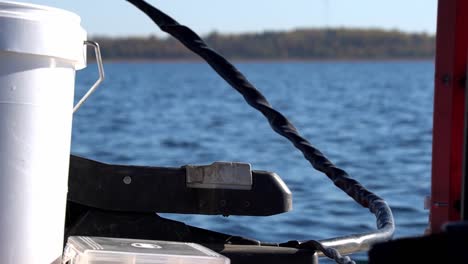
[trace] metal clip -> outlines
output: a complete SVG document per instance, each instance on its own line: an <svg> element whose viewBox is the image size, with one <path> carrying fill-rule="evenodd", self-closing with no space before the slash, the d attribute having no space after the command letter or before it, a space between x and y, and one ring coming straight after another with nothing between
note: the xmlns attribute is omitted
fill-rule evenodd
<svg viewBox="0 0 468 264"><path fill-rule="evenodd" d="M213 164L200 166L190 165L185 166L186 170L186 182L188 187L193 188L222 189L251 190L253 183L252 178L251 165L247 163L223 162L214 162Z"/></svg>
<svg viewBox="0 0 468 264"><path fill-rule="evenodd" d="M88 98L98 87L103 81L105 77L104 69L101 55L100 48L98 43L93 41L85 41L84 44L85 45L94 47L99 74L99 78L88 91L79 101L74 107L73 109L73 113L75 113Z"/></svg>

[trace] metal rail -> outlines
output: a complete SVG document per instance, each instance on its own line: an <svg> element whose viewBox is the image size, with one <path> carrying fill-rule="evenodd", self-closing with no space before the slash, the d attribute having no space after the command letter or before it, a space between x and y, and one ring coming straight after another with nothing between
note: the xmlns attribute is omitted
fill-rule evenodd
<svg viewBox="0 0 468 264"><path fill-rule="evenodd" d="M357 234L322 240L318 240L326 247L330 247L335 249L339 251L340 253L345 255L360 252L366 251L370 249L372 245L390 240L392 237L395 229L394 225L389 225L374 232L370 232L362 234ZM319 256L324 256L322 252L319 252Z"/></svg>

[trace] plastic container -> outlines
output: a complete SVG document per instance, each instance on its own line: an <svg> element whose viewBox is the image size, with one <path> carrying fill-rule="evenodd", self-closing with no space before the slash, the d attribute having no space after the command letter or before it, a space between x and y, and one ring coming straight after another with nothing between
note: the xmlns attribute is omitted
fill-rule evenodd
<svg viewBox="0 0 468 264"><path fill-rule="evenodd" d="M86 67L86 32L80 25L80 17L70 12L58 9L29 4L0 1L0 264L16 264L51 263L60 258L63 250L64 227L71 137L75 78L75 71Z"/></svg>
<svg viewBox="0 0 468 264"><path fill-rule="evenodd" d="M201 245L193 243L187 243L159 241L124 239L97 237L85 237L78 236L74 237L69 237L64 256L64 262L68 264L106 264L110 263L117 264L217 264L230 264L229 259Z"/></svg>

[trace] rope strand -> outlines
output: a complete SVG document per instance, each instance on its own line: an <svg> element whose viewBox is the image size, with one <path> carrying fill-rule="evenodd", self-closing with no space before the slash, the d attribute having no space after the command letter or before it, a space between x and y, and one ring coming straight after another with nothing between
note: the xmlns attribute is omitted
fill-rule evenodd
<svg viewBox="0 0 468 264"><path fill-rule="evenodd" d="M359 182L353 179L343 170L337 167L319 150L300 134L294 125L283 115L279 111L275 110L267 100L247 79L239 70L222 56L212 49L194 32L189 28L180 24L172 18L144 1L140 0L127 0L149 16L159 27L163 31L171 35L177 39L189 49L201 57L227 82L242 95L246 102L265 116L274 131L287 139L299 150L315 169L327 175L334 184L361 205L369 209L377 217L377 228L382 229L391 230L385 233L385 239L390 239L394 229L394 225L392 213L385 201L380 197L364 188ZM348 257L343 258L338 251L328 247L323 246L320 242L312 240L303 243L321 251L327 256L332 258L339 263L351 263Z"/></svg>

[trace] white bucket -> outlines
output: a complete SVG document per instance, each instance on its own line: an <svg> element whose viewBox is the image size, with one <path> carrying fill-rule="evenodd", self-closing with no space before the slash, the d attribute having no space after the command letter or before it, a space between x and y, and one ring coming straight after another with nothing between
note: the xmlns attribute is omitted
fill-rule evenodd
<svg viewBox="0 0 468 264"><path fill-rule="evenodd" d="M86 47L83 43L86 39L86 32L80 25L80 17L67 11L35 5L11 2L0 2L0 264L10 264L52 263L61 256L63 249L65 214L72 124L75 71L86 67Z"/></svg>

